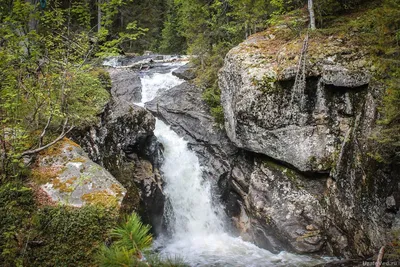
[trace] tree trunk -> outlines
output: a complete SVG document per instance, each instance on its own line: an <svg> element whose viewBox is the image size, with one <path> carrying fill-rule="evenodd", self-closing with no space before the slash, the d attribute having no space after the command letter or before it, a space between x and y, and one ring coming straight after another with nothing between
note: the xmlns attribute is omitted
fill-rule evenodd
<svg viewBox="0 0 400 267"><path fill-rule="evenodd" d="M310 26L311 30L315 30L316 29L315 20L314 9L313 4L313 0L308 0L308 6L310 21Z"/></svg>
<svg viewBox="0 0 400 267"><path fill-rule="evenodd" d="M38 20L34 18L30 18L28 25L29 32L30 31L36 30L35 31L38 29ZM29 3L36 6L37 2L36 0L26 0L25 2Z"/></svg>
<svg viewBox="0 0 400 267"><path fill-rule="evenodd" d="M98 19L97 24L98 22L97 27L98 32L100 32L101 28L101 19L102 15L101 8L101 0L98 0L97 3Z"/></svg>

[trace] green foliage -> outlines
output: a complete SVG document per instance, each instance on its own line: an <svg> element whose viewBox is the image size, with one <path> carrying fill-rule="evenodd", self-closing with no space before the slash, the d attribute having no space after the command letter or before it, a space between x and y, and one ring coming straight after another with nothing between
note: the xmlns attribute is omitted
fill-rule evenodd
<svg viewBox="0 0 400 267"><path fill-rule="evenodd" d="M31 189L26 187L19 183L8 183L0 186L0 192L0 253L0 261L3 266L11 266L22 261L23 247L26 238L24 235L24 230L29 224L29 219L35 208Z"/></svg>
<svg viewBox="0 0 400 267"><path fill-rule="evenodd" d="M112 247L102 246L101 251L98 256L99 266L102 267L118 267L123 266L130 267L130 266L134 267L149 266L145 263L140 261L135 257L132 255L135 253L123 247L122 248L117 246L110 246Z"/></svg>
<svg viewBox="0 0 400 267"><path fill-rule="evenodd" d="M380 149L379 156L385 161L396 162L400 162L400 65L400 0L385 0L382 4L367 12L364 16L352 21L351 26L359 32L359 43L368 47L373 57L373 63L375 67L375 79L381 83L386 88L381 110L383 117L380 123L383 127L376 139L383 145Z"/></svg>
<svg viewBox="0 0 400 267"><path fill-rule="evenodd" d="M81 208L57 207L45 207L37 208L34 199L33 190L19 183L8 183L0 186L0 229L0 261L3 266L94 266L94 257L101 245L107 237L109 230L115 225L116 215L114 211L95 206L90 206Z"/></svg>
<svg viewBox="0 0 400 267"><path fill-rule="evenodd" d="M31 246L27 252L27 261L32 266L94 266L94 259L97 252L101 245L107 237L109 231L115 224L116 215L114 211L105 209L99 206L90 205L81 208L55 207L46 207L38 211L34 218L35 223L34 234L34 240L42 242L41 246Z"/></svg>
<svg viewBox="0 0 400 267"><path fill-rule="evenodd" d="M113 25L113 31L124 28L129 23L135 21L138 28L147 29L140 38L123 43L121 46L124 52L131 52L140 53L146 50L154 51L159 50L163 26L166 20L167 14L167 0L148 0L144 1L140 0L125 1L123 6L119 8L118 19L115 19ZM171 45L175 45L173 42Z"/></svg>
<svg viewBox="0 0 400 267"><path fill-rule="evenodd" d="M100 267L112 267L123 266L132 267L149 266L182 267L187 266L181 258L177 257L162 259L159 255L152 253L149 249L151 246L152 240L152 236L150 233L150 226L142 223L139 216L135 213L130 214L132 215L127 216L121 224L112 229L111 235L115 241L109 246L103 245L97 256L97 261ZM143 252L147 256L143 258Z"/></svg>
<svg viewBox="0 0 400 267"><path fill-rule="evenodd" d="M100 43L96 56L104 58L107 57L120 55L123 51L123 44L136 40L140 36L145 34L148 29L138 27L136 22L130 22L126 27L125 31L117 33L115 38L108 40L110 34L109 30L103 27L97 34L98 40Z"/></svg>
<svg viewBox="0 0 400 267"><path fill-rule="evenodd" d="M275 12L278 14L283 14L294 10L295 9L300 8L304 5L306 1L302 0L271 0L271 4L276 10Z"/></svg>
<svg viewBox="0 0 400 267"><path fill-rule="evenodd" d="M173 0L168 0L168 11L166 19L163 26L162 33L162 38L160 44L160 49L159 47L160 52L170 54L181 53L185 53L186 47L186 40L180 31L180 22L178 18L178 9Z"/></svg>
<svg viewBox="0 0 400 267"><path fill-rule="evenodd" d="M117 266L142 266L140 263L140 259L142 255L142 250L146 250L151 246L152 240L152 235L149 233L150 229L150 225L145 225L141 222L140 217L135 213L133 213L125 218L124 222L112 229L111 234L115 241L110 247L103 246L97 257L100 266L108 267Z"/></svg>
<svg viewBox="0 0 400 267"><path fill-rule="evenodd" d="M152 236L150 233L150 225L145 225L141 222L140 217L135 213L133 213L127 217L124 223L114 228L111 234L116 240L115 245L119 247L124 248L128 250L139 251L147 249L151 246L152 240Z"/></svg>
<svg viewBox="0 0 400 267"><path fill-rule="evenodd" d="M155 254L150 254L152 255L146 255L146 257L147 261L150 266L165 267L186 267L188 266L182 258L176 256L172 256L168 257L162 259L159 255Z"/></svg>
<svg viewBox="0 0 400 267"><path fill-rule="evenodd" d="M217 123L222 125L224 122L224 115L222 106L220 100L221 102L221 93L218 87L209 87L211 88L206 88L203 93L203 98L209 106L210 107L210 111L212 115Z"/></svg>
<svg viewBox="0 0 400 267"><path fill-rule="evenodd" d="M101 87L107 89L105 90L110 91L112 86L112 83L111 78L108 72L105 70L101 68L96 68L98 69L93 69L91 72L92 76L97 77L97 78L101 84Z"/></svg>
<svg viewBox="0 0 400 267"><path fill-rule="evenodd" d="M2 81L0 85L0 119L1 123L0 136L1 152L3 160L0 164L1 172L9 177L17 175L21 169L20 156L23 151L36 148L41 144L40 135L49 120L46 130L49 136L56 136L61 130L63 124L68 118L68 126L95 123L97 119L97 115L103 108L109 97L109 93L104 89L98 76L93 75L91 67L87 63L96 47L91 41L89 34L90 16L86 10L87 4L73 4L64 9L58 1L53 2L50 8L40 11L34 5L22 0L17 0L8 5L9 9L1 13L0 41L0 77ZM73 24L71 18L75 19Z"/></svg>
<svg viewBox="0 0 400 267"><path fill-rule="evenodd" d="M217 123L222 124L224 120L222 108L220 101L220 91L218 87L218 71L222 66L224 57L229 50L251 34L255 33L263 29L267 26L267 20L271 12L271 8L269 1L253 0L229 1L215 0L206 2L199 0L175 0L170 8L171 12L167 18L163 32L162 51L174 51L178 50L172 45L174 38L178 37L181 43L184 37L187 43L187 53L197 56L192 60L197 67L197 79L196 83L204 90L203 98L208 103L211 112Z"/></svg>
<svg viewBox="0 0 400 267"><path fill-rule="evenodd" d="M98 256L99 267L118 267L122 266L131 267L146 267L150 266L161 267L185 267L189 266L184 262L184 260L178 257L168 257L163 259L157 254L147 254L145 258L147 260L140 260L134 252L123 247L113 245L109 247L103 246Z"/></svg>
<svg viewBox="0 0 400 267"><path fill-rule="evenodd" d="M205 57L202 63L202 67L199 66L196 74L197 78L196 82L201 88L205 88L203 94L203 98L208 105L210 109L211 115L215 118L215 122L221 125L224 123L224 116L223 109L221 103L221 92L218 85L218 70L222 67L225 54L227 53L227 48L224 43L222 43L215 46L211 52L209 56ZM201 63L197 61L197 65L200 65ZM195 61L199 59L195 59Z"/></svg>

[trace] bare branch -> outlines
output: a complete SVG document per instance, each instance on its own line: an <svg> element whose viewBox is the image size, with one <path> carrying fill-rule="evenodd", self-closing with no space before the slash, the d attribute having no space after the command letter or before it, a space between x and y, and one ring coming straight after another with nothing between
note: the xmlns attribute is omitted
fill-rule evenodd
<svg viewBox="0 0 400 267"><path fill-rule="evenodd" d="M48 119L47 123L42 132L40 136L39 137L39 147L41 147L43 142L43 138L46 133L47 128L48 128L53 116L53 114L52 112Z"/></svg>
<svg viewBox="0 0 400 267"><path fill-rule="evenodd" d="M73 129L74 129L74 125L73 125L66 130L68 121L68 118L66 118L66 119L63 126L61 134L55 139L51 142L47 144L36 149L28 150L22 153L20 157L21 158L25 156L32 155L40 152L46 149L60 141Z"/></svg>

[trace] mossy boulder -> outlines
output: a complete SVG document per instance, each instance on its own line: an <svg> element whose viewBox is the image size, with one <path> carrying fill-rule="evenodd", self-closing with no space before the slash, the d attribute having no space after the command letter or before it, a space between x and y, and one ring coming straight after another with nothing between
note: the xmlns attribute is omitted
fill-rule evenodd
<svg viewBox="0 0 400 267"><path fill-rule="evenodd" d="M81 147L68 139L64 138L63 140L46 150L41 152L38 156L34 167L32 171L32 181L39 184L42 191L46 193L53 203L59 203L70 206L79 207L90 204L98 204L109 207L116 207L120 206L126 190L109 172L99 165L90 160Z"/></svg>
<svg viewBox="0 0 400 267"><path fill-rule="evenodd" d="M376 69L368 45L359 42L361 33L350 29L342 33L335 29L311 31L307 39L305 34L288 34L290 28L280 25L250 37L227 54L224 65L219 74L219 82L227 135L234 144L256 158L250 161L251 167L242 172L240 167L246 165L238 160L228 179L235 193L239 195L240 213L235 216L241 229L249 230L254 222L257 230L253 235L267 241L276 233L278 239L296 251L311 252L314 248L338 256L368 258L390 241L388 233L397 228L400 190L398 184L398 166L380 161L376 156L377 141L374 137L381 129L379 122L382 117L379 106L382 101L385 89L375 74ZM265 156L281 167L275 167L270 164L257 165L257 159ZM292 213L284 207L289 207L302 212L287 219L284 215ZM315 193L313 187L322 183L322 189ZM283 172L279 168L289 168L292 172ZM304 43L308 43L308 49L301 51ZM299 193L307 198L295 197ZM314 214L321 214L322 219Z"/></svg>
<svg viewBox="0 0 400 267"><path fill-rule="evenodd" d="M355 46L349 41L334 35L328 37L310 33L309 37L288 37L283 34L287 28L272 27L266 31L252 36L227 54L224 65L219 74L219 83L221 90L221 101L225 116L225 126L228 136L236 146L254 152L263 154L287 163L304 172L330 172L332 165L327 163L333 160L334 155L364 104L368 105L371 110L376 109L376 101L372 96L376 90L371 84L370 62L367 57L365 49ZM308 46L302 55L302 47L306 38ZM298 83L295 87L296 75L298 81L304 78L304 83Z"/></svg>

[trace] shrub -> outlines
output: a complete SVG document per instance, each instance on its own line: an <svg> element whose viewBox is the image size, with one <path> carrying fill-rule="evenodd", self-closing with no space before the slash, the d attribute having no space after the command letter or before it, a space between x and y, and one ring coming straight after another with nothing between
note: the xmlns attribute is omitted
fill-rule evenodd
<svg viewBox="0 0 400 267"><path fill-rule="evenodd" d="M133 213L131 215L127 216L122 223L111 231L111 235L114 239L114 242L109 246L103 245L103 246L97 256L97 261L101 267L115 267L119 266L136 267L147 266L170 267L182 267L187 266L181 258L177 257L168 257L164 260L157 254L152 253L149 249L152 243L152 236L150 233L150 226L142 223L140 218L137 214Z"/></svg>

